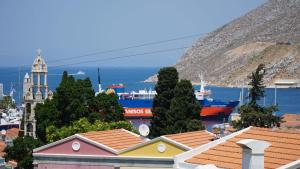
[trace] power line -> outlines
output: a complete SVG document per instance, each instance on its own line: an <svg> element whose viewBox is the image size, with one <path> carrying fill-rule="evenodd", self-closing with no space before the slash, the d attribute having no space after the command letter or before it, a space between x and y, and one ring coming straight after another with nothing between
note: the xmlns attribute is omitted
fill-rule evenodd
<svg viewBox="0 0 300 169"><path fill-rule="evenodd" d="M60 62L58 61L77 59L75 58L80 58L92 56L99 54L114 53L112 52L123 51L129 49L141 47L155 45L169 42L174 41L183 40L181 39L186 39L199 36L206 34L207 33L196 33L198 34L193 34L185 36L177 37L169 39L156 41L145 43L140 44L138 45L134 45L126 47L112 49L95 52L90 53L82 55L70 57L60 59L52 60L47 61L47 63ZM15 73L16 74L20 72L18 71L11 71L7 72L2 72L6 74L11 73L11 74ZM66 65L64 66L73 65L79 64L82 62L77 62L79 63L64 64ZM18 66L20 67L24 67L31 66L31 64L25 64L23 65ZM55 67L59 67L63 66L65 65L58 65L60 66L52 66ZM92 62L94 61L87 61L87 63ZM136 55L138 54L135 54L132 56ZM103 60L107 60L107 57L106 59ZM24 70L25 69L21 70L24 71ZM125 56L120 56L123 57ZM120 57L115 57L118 58ZM147 51L146 53L148 53ZM129 55L128 57L130 57ZM7 69L9 69L8 67ZM1 75L1 71L0 73ZM3 71L3 68L2 69Z"/></svg>
<svg viewBox="0 0 300 169"><path fill-rule="evenodd" d="M58 65L54 66L47 66L51 68L55 67L59 67L75 65L80 64L95 62L104 61L114 60L126 58L136 56L147 55L159 53L163 53L173 51L180 50L188 48L189 47L180 47L176 48L172 48L168 49L160 50L149 52L140 53L127 55L119 56L115 57L111 57L99 59L84 61L74 63Z"/></svg>
<svg viewBox="0 0 300 169"><path fill-rule="evenodd" d="M175 41L192 38L194 37L198 37L207 33L196 33L198 34L193 34L185 36L177 37L169 39L162 40L150 42L144 43L141 44L124 47L112 49L105 50L89 53L81 55L69 57L67 57L59 59L51 60L47 60L47 63L60 62L58 61L70 60L79 58L88 57L100 54L105 54L110 53L127 50L128 49L137 48L146 46L150 46L165 43ZM22 67L31 66L31 64L24 64L26 65L21 65Z"/></svg>
<svg viewBox="0 0 300 169"><path fill-rule="evenodd" d="M59 67L69 66L81 64L94 62L105 61L121 59L126 58L137 56L147 55L161 53L165 53L167 52L180 50L188 48L189 47L178 47L176 48L172 48L159 50L147 52L140 53L127 55L113 57L109 57L105 58L91 60L78 62L66 64L52 66L48 66L48 68L52 68ZM18 71L14 71L16 72L10 72L13 73L18 73ZM8 73L5 73L5 76L8 76Z"/></svg>
<svg viewBox="0 0 300 169"><path fill-rule="evenodd" d="M104 54L111 53L119 51L123 51L129 49L142 47L146 46L150 46L164 43L186 39L206 34L204 33L197 33L199 34L195 34L184 36L179 37L163 40L150 42L146 43L142 43L142 44L125 47L112 49L95 52L90 53L82 55L70 57L68 57L60 59L53 60L47 61L48 63L61 61L66 60L70 60L80 58L87 57L99 54Z"/></svg>

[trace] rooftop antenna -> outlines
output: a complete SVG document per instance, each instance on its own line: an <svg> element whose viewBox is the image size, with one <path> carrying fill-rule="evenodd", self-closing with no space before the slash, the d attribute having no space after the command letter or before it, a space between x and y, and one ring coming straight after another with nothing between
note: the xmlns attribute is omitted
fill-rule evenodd
<svg viewBox="0 0 300 169"><path fill-rule="evenodd" d="M98 93L102 93L103 92L101 83L100 72L100 68L98 68Z"/></svg>

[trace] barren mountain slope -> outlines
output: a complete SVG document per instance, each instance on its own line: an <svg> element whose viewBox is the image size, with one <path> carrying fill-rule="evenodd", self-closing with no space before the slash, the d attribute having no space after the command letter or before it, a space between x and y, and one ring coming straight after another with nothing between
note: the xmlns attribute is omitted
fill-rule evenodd
<svg viewBox="0 0 300 169"><path fill-rule="evenodd" d="M180 77L191 80L195 82L199 82L198 75L201 72L204 76L206 81L213 85L229 86L244 85L247 81L247 76L253 71L259 63L265 63L267 68L267 75L265 80L270 86L275 78L300 78L300 48L299 44L300 40L300 0L271 0L256 9L210 33L195 43L184 55L175 66L179 72Z"/></svg>

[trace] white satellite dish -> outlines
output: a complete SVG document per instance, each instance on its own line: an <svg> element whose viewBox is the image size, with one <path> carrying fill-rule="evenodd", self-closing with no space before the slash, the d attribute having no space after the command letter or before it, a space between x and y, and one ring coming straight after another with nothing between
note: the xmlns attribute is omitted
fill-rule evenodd
<svg viewBox="0 0 300 169"><path fill-rule="evenodd" d="M1 135L6 135L6 130L4 129L1 130Z"/></svg>
<svg viewBox="0 0 300 169"><path fill-rule="evenodd" d="M141 135L145 137L149 135L150 131L149 127L145 124L141 124L138 129L140 134Z"/></svg>

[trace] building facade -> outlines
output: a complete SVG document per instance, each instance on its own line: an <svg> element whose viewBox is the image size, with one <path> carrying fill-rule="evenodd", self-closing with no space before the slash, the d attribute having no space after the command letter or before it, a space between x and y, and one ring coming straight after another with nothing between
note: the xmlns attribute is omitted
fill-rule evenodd
<svg viewBox="0 0 300 169"><path fill-rule="evenodd" d="M24 78L23 87L23 103L25 104L24 123L24 134L32 136L36 139L36 127L35 112L34 110L37 103L43 103L45 99L50 98L50 100L52 96L52 92L48 90L47 75L48 71L47 69L47 65L41 55L41 51L39 48L37 51L37 55L32 65L31 75L30 76L27 72Z"/></svg>
<svg viewBox="0 0 300 169"><path fill-rule="evenodd" d="M0 83L0 100L3 100L3 85L4 84Z"/></svg>

